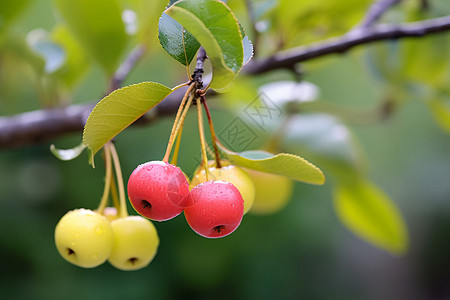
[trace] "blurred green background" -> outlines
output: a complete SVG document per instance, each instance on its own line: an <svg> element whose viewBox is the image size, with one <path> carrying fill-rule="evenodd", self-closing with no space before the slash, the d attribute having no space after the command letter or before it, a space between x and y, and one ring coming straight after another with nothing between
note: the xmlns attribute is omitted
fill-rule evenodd
<svg viewBox="0 0 450 300"><path fill-rule="evenodd" d="M438 101L448 101L448 81L417 77L411 66L420 59L420 54L401 61L395 55L406 56L401 42L389 42L361 48L344 54L319 59L303 64L304 79L316 85L320 91L320 99L351 112L351 116L360 117L359 112L371 109L387 98L393 97L395 109L388 117L377 121L361 122L343 118L343 122L354 135L367 163L367 176L390 196L404 216L410 238L409 248L403 256L396 256L379 249L358 238L342 225L334 212L332 194L336 177L312 155L306 157L324 170L327 180L325 186L313 186L296 182L292 199L283 211L269 216L246 215L237 231L224 239L211 240L200 237L189 228L182 215L168 222L155 223L162 243L154 260L146 269L132 272L119 271L107 264L93 269L82 269L65 262L56 251L53 239L54 226L67 211L79 207L96 209L102 193L104 170L100 162L94 170L87 163L86 153L73 161L61 162L50 154L49 143L17 149L0 149L0 290L2 299L366 299L450 299L450 138L429 107L430 95L437 91L441 96ZM8 43L3 43L0 52L0 114L4 116L39 109L42 105L36 75ZM163 158L173 118L162 118L146 126L135 126L120 134L116 140L125 179L139 163ZM185 70L160 49L157 43L131 73L124 84L155 80L171 87L185 80ZM50 31L60 19L49 0L35 0L28 3L9 30L9 36L23 37L33 29L40 28ZM101 98L107 87L100 65L92 64L71 91L71 103L82 103ZM195 116L191 111L184 130L179 165L190 176L198 164L200 151ZM245 99L225 106L226 97L217 97L210 100L216 130L220 133L247 103ZM282 71L251 79L254 86L278 80L293 80L292 74ZM425 57L430 57L434 47L448 47L449 33L438 34L434 45L421 45ZM81 133L67 135L51 142L60 148L72 147L80 143ZM258 137L251 146L256 147L266 144L269 136L257 128L253 128ZM240 1L228 1L238 16L245 16ZM356 6L354 16L361 17L369 2ZM439 63L447 67L444 71L448 77L448 53ZM257 90L248 89L250 100L257 98ZM311 16L310 25L325 24L319 17L314 21ZM432 73L437 66L424 62L430 69L420 71ZM392 18L402 20L399 10L392 13ZM353 1L341 1L342 8L353 5ZM438 9L443 1L430 1ZM348 24L342 24L342 33L349 29ZM307 36L303 42L314 38ZM389 59L399 64L389 64ZM293 39L292 44L302 43Z"/></svg>

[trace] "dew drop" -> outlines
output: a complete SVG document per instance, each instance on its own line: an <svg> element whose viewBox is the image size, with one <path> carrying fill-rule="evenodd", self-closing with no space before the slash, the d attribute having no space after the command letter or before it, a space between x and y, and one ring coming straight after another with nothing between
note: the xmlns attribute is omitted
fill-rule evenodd
<svg viewBox="0 0 450 300"><path fill-rule="evenodd" d="M96 226L95 231L95 233L99 235L103 234L103 230L100 226Z"/></svg>

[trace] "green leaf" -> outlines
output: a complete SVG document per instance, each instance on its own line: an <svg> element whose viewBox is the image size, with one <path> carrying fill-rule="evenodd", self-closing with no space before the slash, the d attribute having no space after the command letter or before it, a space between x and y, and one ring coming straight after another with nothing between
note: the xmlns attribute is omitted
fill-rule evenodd
<svg viewBox="0 0 450 300"><path fill-rule="evenodd" d="M365 161L361 149L359 148L355 138L350 130L338 119L333 116L322 113L305 114L292 116L286 126L281 142L282 149L289 152L297 154L301 154L308 158L317 162L327 171L331 174L341 179L347 177L351 180L365 169Z"/></svg>
<svg viewBox="0 0 450 300"><path fill-rule="evenodd" d="M437 124L444 130L449 133L450 133L450 97L447 95L440 95L433 98L431 99L427 102L430 109Z"/></svg>
<svg viewBox="0 0 450 300"><path fill-rule="evenodd" d="M54 28L51 34L51 40L58 44L63 48L66 55L65 61L63 65L59 70L55 72L58 77L63 83L66 88L70 89L74 87L81 79L86 72L89 66L87 57L85 52L81 46L76 40L65 25L59 25Z"/></svg>
<svg viewBox="0 0 450 300"><path fill-rule="evenodd" d="M92 157L106 143L131 124L146 112L157 104L173 91L171 89L159 83L151 82L143 82L116 90L102 99L94 108L89 117L84 128L83 137L84 144L92 151Z"/></svg>
<svg viewBox="0 0 450 300"><path fill-rule="evenodd" d="M82 141L79 145L73 148L69 149L60 149L56 148L53 144L50 146L50 150L53 155L59 159L63 161L67 161L72 160L78 157L83 151L86 147L86 146Z"/></svg>
<svg viewBox="0 0 450 300"><path fill-rule="evenodd" d="M183 65L188 66L191 62L194 57L200 46L197 40L193 37L191 33L187 31L175 20L164 12L159 20L158 35L160 43L164 50L171 56Z"/></svg>
<svg viewBox="0 0 450 300"><path fill-rule="evenodd" d="M249 39L248 36L244 36L243 41L242 39L244 55L243 58L243 65L247 64L251 59L252 58L254 53L253 50L253 45Z"/></svg>
<svg viewBox="0 0 450 300"><path fill-rule="evenodd" d="M225 153L228 159L234 164L251 169L259 171L284 176L299 181L308 183L321 185L325 182L325 178L321 170L301 157L292 154L282 153L274 155L267 152L258 150L252 151L247 151L236 153L229 150L219 144L221 148Z"/></svg>
<svg viewBox="0 0 450 300"><path fill-rule="evenodd" d="M69 1L63 0L54 0L57 7L67 24L68 28L72 31L74 35L93 57L103 68L109 75L115 71L119 63L126 46L127 38L121 16L122 10L117 0L98 0L94 1L86 0Z"/></svg>
<svg viewBox="0 0 450 300"><path fill-rule="evenodd" d="M126 10L132 10L136 15L136 20L134 20L137 31L135 34L139 43L145 45L148 50L150 50L158 46L157 38L158 28L158 21L161 15L161 12L165 10L166 6L166 1L132 0L120 0Z"/></svg>
<svg viewBox="0 0 450 300"><path fill-rule="evenodd" d="M0 32L1 32L6 28L8 24L16 18L20 13L28 5L30 1L28 0L15 0L13 1L0 1Z"/></svg>
<svg viewBox="0 0 450 300"><path fill-rule="evenodd" d="M408 235L405 223L400 213L395 205L384 192L372 183L364 179L360 179L351 183L341 183L336 186L334 193L334 199L335 209L342 223L344 224L352 231L363 239L376 246L395 254L402 254L407 250L408 244Z"/></svg>
<svg viewBox="0 0 450 300"><path fill-rule="evenodd" d="M242 67L244 54L241 34L239 24L232 12L223 2L211 0L182 0L169 7L165 12L170 16L177 21L197 39L206 51L211 62L213 70L213 77L211 81L210 87L220 91L228 86Z"/></svg>

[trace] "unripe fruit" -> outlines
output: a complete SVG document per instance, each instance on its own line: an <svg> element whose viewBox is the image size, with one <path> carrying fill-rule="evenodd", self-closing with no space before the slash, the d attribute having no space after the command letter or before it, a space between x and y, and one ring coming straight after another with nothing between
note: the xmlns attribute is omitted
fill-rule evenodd
<svg viewBox="0 0 450 300"><path fill-rule="evenodd" d="M159 239L155 226L148 220L139 216L130 216L114 220L111 224L114 235L114 242L111 254L108 259L109 263L120 270L136 270L146 267L153 259L157 251L159 244Z"/></svg>
<svg viewBox="0 0 450 300"><path fill-rule="evenodd" d="M184 210L186 219L191 228L197 233L202 236L210 238L217 238L225 236L233 232L239 225L243 216L243 200L237 188L231 183L223 181L208 181L196 186L191 192L193 204Z"/></svg>
<svg viewBox="0 0 450 300"><path fill-rule="evenodd" d="M286 177L278 175L247 169L246 170L248 174L255 184L255 200L249 213L260 214L270 214L278 212L286 206L292 196L293 188L293 181Z"/></svg>
<svg viewBox="0 0 450 300"><path fill-rule="evenodd" d="M128 182L128 195L132 205L139 214L150 219L160 221L168 220L178 215L182 212L183 208L189 206L192 202L189 190L189 185L183 172L177 167L168 163L160 161L152 161L138 166L131 175Z"/></svg>
<svg viewBox="0 0 450 300"><path fill-rule="evenodd" d="M220 161L224 165L220 168L217 168L210 165L209 170L211 176L210 180L220 180L232 183L239 191L244 201L244 214L248 212L252 206L254 201L255 195L255 188L253 182L247 173L242 169L237 166L231 164L227 161ZM198 167L191 181L190 188L192 189L197 185L206 181L206 173L203 167Z"/></svg>
<svg viewBox="0 0 450 300"><path fill-rule="evenodd" d="M86 268L92 268L104 263L112 251L113 241L113 232L109 221L104 216L87 209L76 209L65 214L58 223L55 229L55 243L58 251L64 259L73 264Z"/></svg>

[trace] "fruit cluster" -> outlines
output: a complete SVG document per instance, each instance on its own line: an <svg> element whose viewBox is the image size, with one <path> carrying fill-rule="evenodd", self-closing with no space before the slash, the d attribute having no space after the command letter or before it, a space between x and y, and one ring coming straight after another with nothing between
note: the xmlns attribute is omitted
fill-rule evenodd
<svg viewBox="0 0 450 300"><path fill-rule="evenodd" d="M292 182L285 177L243 169L229 163L229 161L220 159L217 140L209 111L204 96L196 86L197 82L192 82L182 100L172 129L164 158L160 161L152 161L139 165L130 175L127 187L128 197L133 207L142 216L128 216L125 197L125 188L118 158L114 145L110 142L104 145L106 175L104 192L97 212L85 209L78 209L68 212L58 223L55 230L55 242L60 255L73 264L87 268L98 266L107 260L115 267L122 270L135 270L147 266L155 256L159 243L158 234L153 224L148 219L161 222L172 219L183 212L190 227L201 236L209 238L220 238L230 234L236 230L247 212L270 213L279 210L288 202L292 188ZM176 165L183 125L188 110L195 97L197 106L200 140L202 151L202 162L195 172L191 181ZM205 107L214 149L214 160L208 162L203 124L202 106ZM111 190L115 209L106 207ZM111 174L112 166L111 159L114 163L118 192ZM176 145L170 164L169 159L173 145Z"/></svg>
<svg viewBox="0 0 450 300"><path fill-rule="evenodd" d="M189 185L189 180L179 167L162 161L151 161L138 166L131 175L128 182L128 195L132 205L140 215L155 221L164 221L177 217L183 210L187 222L192 229L201 236L212 238L224 237L235 231L242 221L243 215L250 211L257 213L270 213L279 210L286 204L291 192L291 181L283 177L249 170L252 177L247 172L225 160L221 160L221 164L219 168L214 161L209 161L206 169L202 164L196 170ZM255 202L255 185L255 181L261 194ZM208 181L208 172L211 179ZM276 195L272 190L277 190Z"/></svg>
<svg viewBox="0 0 450 300"><path fill-rule="evenodd" d="M128 216L124 218L120 218L114 213L106 216L88 209L75 209L65 214L58 223L55 230L55 241L57 249L61 256L68 261L81 267L88 268L96 267L108 260L109 263L115 267L122 270L134 270L142 268L148 265L155 255L159 244L159 238L156 230L153 224L148 220L139 216Z"/></svg>

